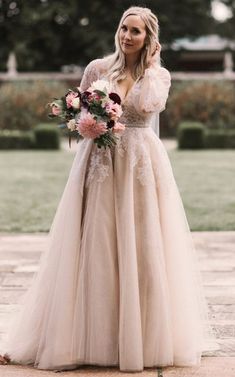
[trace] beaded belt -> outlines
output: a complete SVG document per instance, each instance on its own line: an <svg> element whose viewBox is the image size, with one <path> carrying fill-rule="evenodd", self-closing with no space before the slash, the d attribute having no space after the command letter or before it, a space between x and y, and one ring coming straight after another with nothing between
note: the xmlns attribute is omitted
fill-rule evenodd
<svg viewBox="0 0 235 377"><path fill-rule="evenodd" d="M149 124L145 125L147 124L143 125L139 125L137 124L133 125L129 125L124 122L124 124L126 127L127 128L149 128L150 126Z"/></svg>

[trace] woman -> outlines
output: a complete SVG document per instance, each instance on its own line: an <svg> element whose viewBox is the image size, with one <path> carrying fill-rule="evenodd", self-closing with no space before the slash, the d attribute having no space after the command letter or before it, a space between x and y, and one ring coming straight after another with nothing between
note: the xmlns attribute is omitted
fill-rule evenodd
<svg viewBox="0 0 235 377"><path fill-rule="evenodd" d="M116 35L116 52L111 56L93 61L86 67L80 89L85 90L97 79L108 80L113 90L119 93L122 100L123 114L120 120L127 127L115 147L100 150L91 140L85 139L79 143L78 149L65 190L57 211L50 233L50 244L41 261L39 271L26 297L22 312L12 331L12 339L8 345L7 351L12 360L24 364L32 363L40 369L70 369L86 364L109 366L119 366L121 371L141 371L146 367L177 365L181 366L198 365L205 346L206 310L188 225L167 154L161 142L151 127L153 120L165 107L170 85L170 73L160 65L160 45L158 39L158 24L156 16L147 8L131 7L122 16Z"/></svg>

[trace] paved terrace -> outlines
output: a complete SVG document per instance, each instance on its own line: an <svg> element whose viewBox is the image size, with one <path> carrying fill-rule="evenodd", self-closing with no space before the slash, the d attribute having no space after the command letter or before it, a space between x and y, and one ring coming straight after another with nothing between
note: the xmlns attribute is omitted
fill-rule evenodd
<svg viewBox="0 0 235 377"><path fill-rule="evenodd" d="M235 232L194 232L193 236L198 252L204 286L210 309L210 320L216 332L220 349L204 356L200 367L194 368L163 368L162 377L168 377L212 376L235 377L235 252ZM39 258L46 246L46 234L34 234L8 235L0 234L0 349L2 349L7 328L9 315L17 306L17 301L30 285L34 273L37 269ZM129 376L133 373L120 372L115 368L100 368L85 366L74 371L68 372L61 372L59 376L85 376L90 377L101 376ZM25 367L13 365L0 366L0 377L17 377L52 376L56 372L40 371L31 367ZM161 376L157 369L146 369L141 373L134 373L137 376Z"/></svg>

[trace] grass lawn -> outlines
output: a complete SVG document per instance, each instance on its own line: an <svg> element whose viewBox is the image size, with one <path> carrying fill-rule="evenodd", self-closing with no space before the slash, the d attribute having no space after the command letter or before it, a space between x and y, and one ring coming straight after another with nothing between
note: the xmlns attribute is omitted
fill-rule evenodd
<svg viewBox="0 0 235 377"><path fill-rule="evenodd" d="M48 231L64 188L75 153L64 151L0 151L0 232L33 232ZM175 150L169 152L176 180L182 196L190 226L192 230L235 230L235 151L230 150L224 151L220 150L200 151L179 151Z"/></svg>
<svg viewBox="0 0 235 377"><path fill-rule="evenodd" d="M177 183L182 197L191 230L235 230L235 150L216 150L194 151L184 151L172 150L169 154Z"/></svg>
<svg viewBox="0 0 235 377"><path fill-rule="evenodd" d="M0 218L0 232L29 232L48 231L54 216L56 208L63 191L74 155L72 152L59 151L1 151L0 154Z"/></svg>

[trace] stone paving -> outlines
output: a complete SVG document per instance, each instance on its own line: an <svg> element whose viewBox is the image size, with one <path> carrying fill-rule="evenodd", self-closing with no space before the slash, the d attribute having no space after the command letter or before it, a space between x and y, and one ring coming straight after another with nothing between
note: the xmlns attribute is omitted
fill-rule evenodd
<svg viewBox="0 0 235 377"><path fill-rule="evenodd" d="M198 376L212 376L235 377L235 252L235 232L192 232L199 258L203 282L210 311L210 321L216 333L219 349L208 354L203 358L201 367L195 368L164 368L162 377L175 376L183 377ZM8 325L9 314L18 307L17 302L27 289L32 281L33 274L37 271L39 258L46 246L46 234L0 234L0 351L4 350L4 340ZM0 366L0 377L50 376L56 372L40 371L33 368L13 365ZM77 375L86 376L113 376L121 373L122 376L129 376L130 373L119 372L116 368L97 368L84 366L75 371L67 372L61 372L60 376L73 376ZM134 373L143 377L159 375L155 369L146 369L141 373Z"/></svg>

